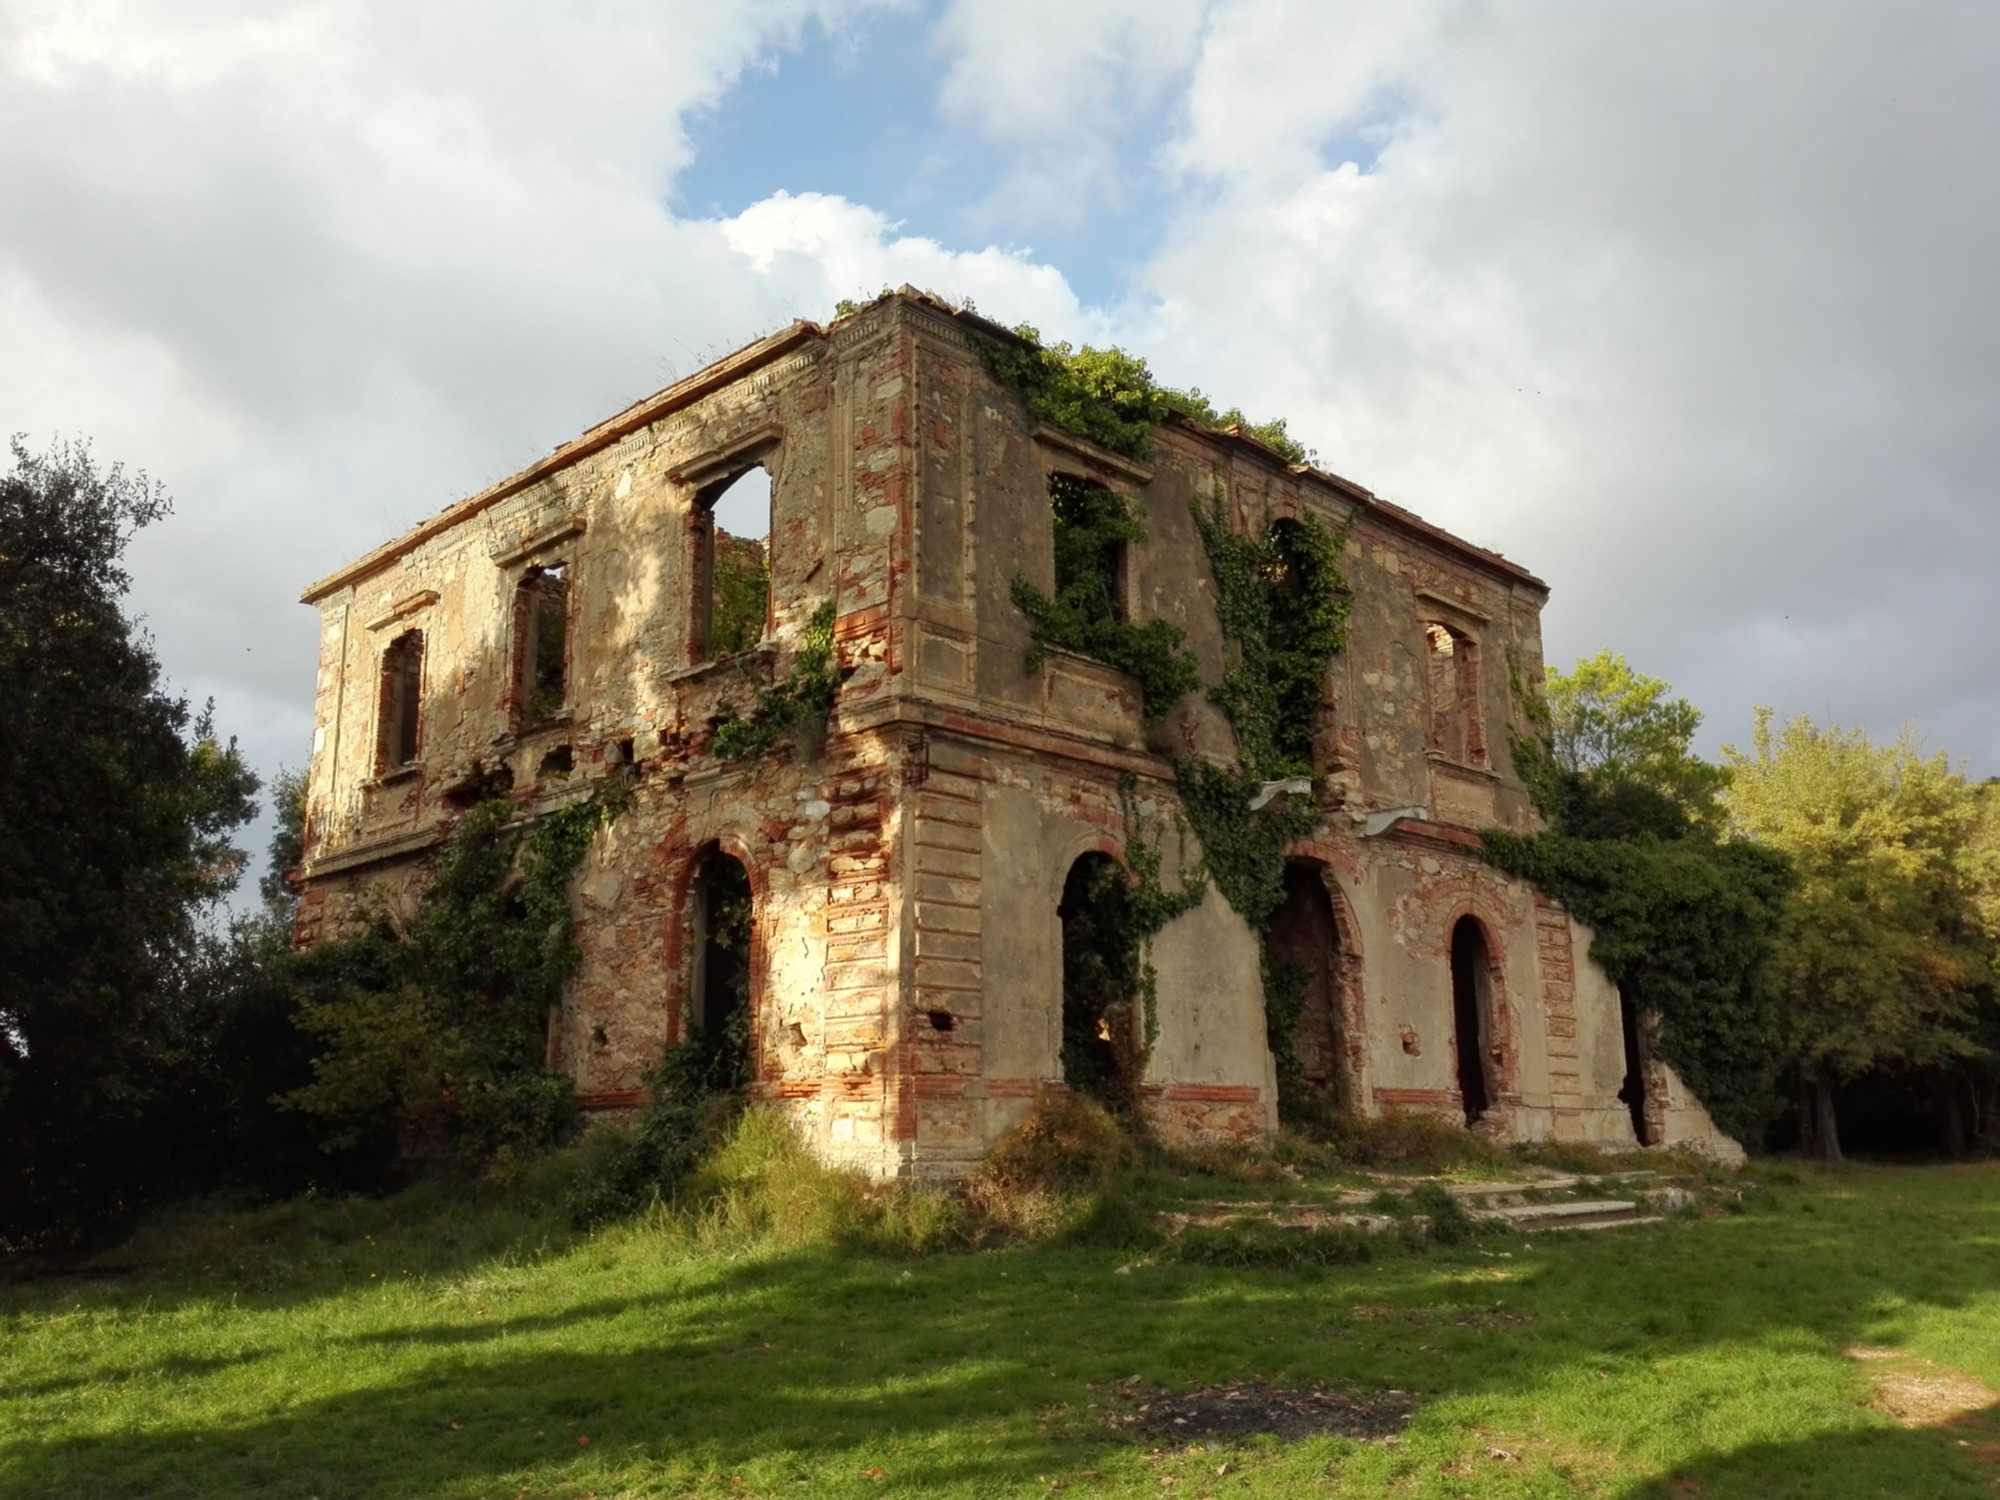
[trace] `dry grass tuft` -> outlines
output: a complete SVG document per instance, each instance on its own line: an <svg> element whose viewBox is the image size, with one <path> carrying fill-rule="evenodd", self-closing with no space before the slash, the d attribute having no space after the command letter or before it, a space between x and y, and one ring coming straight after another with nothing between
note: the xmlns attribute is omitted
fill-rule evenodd
<svg viewBox="0 0 2000 1500"><path fill-rule="evenodd" d="M1139 1152L1130 1136L1102 1106L1083 1096L1043 1091L1028 1114L999 1140L979 1169L962 1184L961 1198L972 1212L1001 1234L1031 1240L1083 1238L1121 1242L1139 1235L1145 1218L1132 1201L1132 1180L1139 1166Z"/></svg>
<svg viewBox="0 0 2000 1500"><path fill-rule="evenodd" d="M1938 1366L1928 1359L1891 1349L1856 1347L1847 1350L1849 1357L1864 1364L1874 1390L1873 1407L1907 1429L1942 1426L2000 1405L2000 1395L1969 1375Z"/></svg>
<svg viewBox="0 0 2000 1500"><path fill-rule="evenodd" d="M1501 1169L1513 1164L1508 1153L1455 1121L1425 1113L1391 1110L1375 1118L1337 1116L1320 1125L1317 1132L1342 1162L1355 1167L1401 1171L1436 1172L1461 1167Z"/></svg>

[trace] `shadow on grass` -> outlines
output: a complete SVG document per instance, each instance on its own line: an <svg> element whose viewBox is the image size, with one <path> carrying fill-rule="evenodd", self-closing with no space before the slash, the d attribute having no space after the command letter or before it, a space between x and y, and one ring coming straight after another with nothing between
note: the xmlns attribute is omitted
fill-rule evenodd
<svg viewBox="0 0 2000 1500"><path fill-rule="evenodd" d="M560 1192L539 1184L524 1191L475 1183L426 1182L391 1196L302 1199L252 1207L214 1198L193 1200L155 1215L96 1259L48 1268L29 1261L0 1266L0 1310L24 1310L52 1303L114 1309L142 1304L154 1310L224 1300L244 1306L278 1309L365 1287L385 1276L450 1277L484 1268L522 1265L564 1253L589 1237L572 1226L563 1213Z"/></svg>
<svg viewBox="0 0 2000 1500"><path fill-rule="evenodd" d="M564 1490L628 1486L638 1475L670 1488L749 1471L771 1486L808 1474L818 1494L1034 1490L1043 1474L1115 1467L1134 1446L1089 1409L1092 1385L1136 1374L1168 1386L1245 1379L1369 1390L1392 1386L1436 1397L1533 1398L1589 1370L1610 1381L1703 1351L1771 1344L1833 1357L1860 1339L1894 1339L1893 1305L1953 1308L2000 1288L2000 1172L1959 1178L1977 1203L1954 1203L1952 1180L1934 1177L1913 1194L1855 1175L1852 1202L1836 1202L1842 1179L1768 1199L1737 1218L1296 1273L1159 1265L1116 1276L1120 1255L1088 1250L1039 1250L889 1263L811 1252L657 1269L674 1283L654 1293L589 1297L559 1311L488 1320L444 1315L398 1331L317 1338L313 1351L269 1352L274 1365L345 1343L382 1359L365 1388L294 1400L280 1383L249 1402L235 1387L214 1406L270 1408L255 1418L169 1426L157 1411L105 1435L38 1438L24 1425L0 1452L0 1495L339 1496L514 1492L530 1470ZM1638 1492L1649 1500L1728 1495L1876 1496L1991 1493L1960 1439L1872 1425L1850 1406L1837 1431L1699 1457ZM1419 1416L1415 1443L1457 1418Z"/></svg>
<svg viewBox="0 0 2000 1500"><path fill-rule="evenodd" d="M1793 1442L1756 1443L1725 1454L1706 1456L1629 1492L1627 1500L1816 1500L1829 1495L1876 1496L1930 1500L1964 1500L1991 1496L2000 1480L2000 1407L1990 1407L1942 1425L1915 1429L1880 1427Z"/></svg>

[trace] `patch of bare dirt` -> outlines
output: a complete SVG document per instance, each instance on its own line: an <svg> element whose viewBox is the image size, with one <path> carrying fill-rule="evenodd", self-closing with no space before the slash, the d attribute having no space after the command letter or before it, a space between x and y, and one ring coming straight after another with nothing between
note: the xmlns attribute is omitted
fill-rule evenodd
<svg viewBox="0 0 2000 1500"><path fill-rule="evenodd" d="M1112 1425L1178 1441L1270 1435L1290 1440L1331 1435L1370 1441L1402 1432L1420 1404L1412 1394L1392 1391L1364 1399L1319 1387L1286 1389L1253 1382L1202 1386L1180 1393L1162 1390L1137 1399L1114 1387L1134 1404L1110 1417Z"/></svg>
<svg viewBox="0 0 2000 1500"><path fill-rule="evenodd" d="M1876 1393L1871 1405L1906 1428L1940 1427L2000 1404L2000 1395L1974 1378L1902 1351L1858 1347L1847 1350L1850 1357L1864 1364Z"/></svg>

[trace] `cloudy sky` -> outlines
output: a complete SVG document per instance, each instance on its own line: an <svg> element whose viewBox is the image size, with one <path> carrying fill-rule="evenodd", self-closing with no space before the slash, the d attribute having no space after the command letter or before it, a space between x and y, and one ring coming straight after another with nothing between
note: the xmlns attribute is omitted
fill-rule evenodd
<svg viewBox="0 0 2000 1500"><path fill-rule="evenodd" d="M835 300L908 280L1059 335L1132 347L1166 379L1289 421L1322 463L1536 569L1555 589L1544 627L1552 661L1615 647L1703 707L1706 747L1745 737L1755 703L1891 732L1908 720L1980 775L2000 774L2000 612L1987 607L2000 541L2000 86L2000 9L1989 4L1399 3L1269 0L665 0L648 3L52 3L0 0L0 420L36 445L72 434L166 482L177 510L135 548L136 600L178 690L206 699L265 771L306 756L316 628L299 588L422 516L513 471L616 407L797 316L825 320Z"/></svg>

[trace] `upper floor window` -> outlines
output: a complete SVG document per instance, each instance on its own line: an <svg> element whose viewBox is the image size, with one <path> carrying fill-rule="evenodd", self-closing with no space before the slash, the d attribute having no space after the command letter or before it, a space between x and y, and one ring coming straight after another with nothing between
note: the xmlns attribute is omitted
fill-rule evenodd
<svg viewBox="0 0 2000 1500"><path fill-rule="evenodd" d="M1432 622L1425 625L1426 655L1430 708L1430 748L1448 760L1467 765L1485 765L1486 756L1480 707L1477 644L1472 638L1443 623Z"/></svg>
<svg viewBox="0 0 2000 1500"><path fill-rule="evenodd" d="M398 637L383 651L380 673L377 728L376 775L387 774L417 761L421 753L421 720L424 641L421 631L411 630Z"/></svg>
<svg viewBox="0 0 2000 1500"><path fill-rule="evenodd" d="M696 552L692 660L700 661L750 650L764 637L769 623L772 492L770 474L761 466L755 466L701 491L696 498L694 522Z"/></svg>
<svg viewBox="0 0 2000 1500"><path fill-rule="evenodd" d="M530 568L516 589L515 619L518 647L516 670L520 726L524 729L558 716L569 704L570 646L570 595L567 565L558 563Z"/></svg>
<svg viewBox="0 0 2000 1500"><path fill-rule="evenodd" d="M1110 623L1127 618L1125 595L1128 544L1144 537L1127 499L1101 484L1066 474L1053 475L1049 484L1054 524L1055 596L1091 623Z"/></svg>

